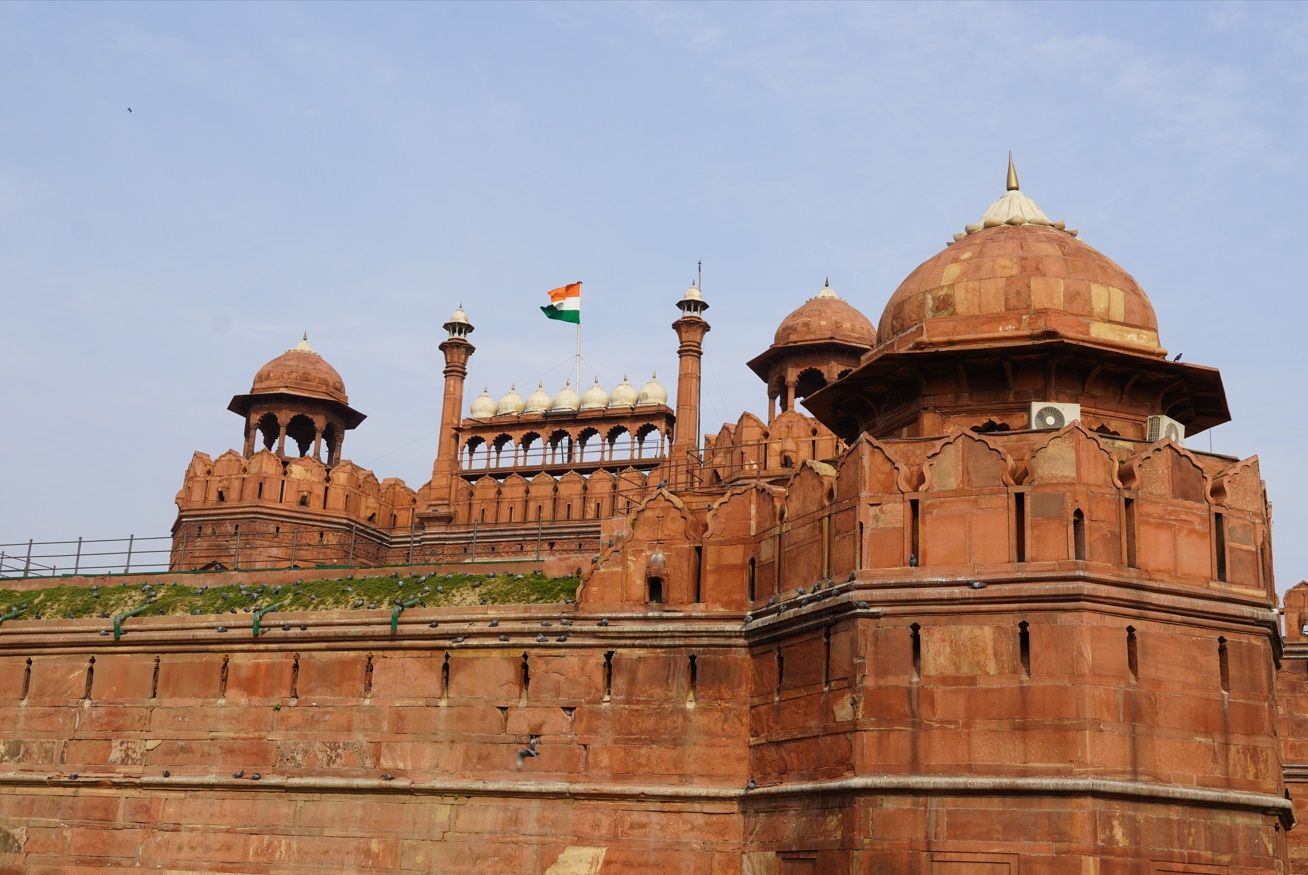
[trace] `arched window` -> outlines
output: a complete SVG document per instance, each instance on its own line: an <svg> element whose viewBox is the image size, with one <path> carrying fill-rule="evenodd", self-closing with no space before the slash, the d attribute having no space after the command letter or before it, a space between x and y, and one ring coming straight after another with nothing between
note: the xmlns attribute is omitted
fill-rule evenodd
<svg viewBox="0 0 1308 875"><path fill-rule="evenodd" d="M633 457L633 443L629 430L623 426L616 426L609 430L606 436L606 443L608 448L607 457L610 460L629 459Z"/></svg>
<svg viewBox="0 0 1308 875"><path fill-rule="evenodd" d="M654 604L662 604L664 601L664 585L663 578L656 576L647 577L647 602Z"/></svg>
<svg viewBox="0 0 1308 875"><path fill-rule="evenodd" d="M637 448L634 456L642 459L659 458L663 453L663 435L656 424L646 424L637 431L636 436Z"/></svg>
<svg viewBox="0 0 1308 875"><path fill-rule="evenodd" d="M1072 519L1073 535L1074 557L1077 561L1084 561L1086 558L1086 539L1084 513L1079 508L1074 511Z"/></svg>
<svg viewBox="0 0 1308 875"><path fill-rule="evenodd" d="M579 433L577 441L577 461L583 462L594 461L599 461L602 454L602 443L599 439L599 432L593 428L586 428Z"/></svg>
<svg viewBox="0 0 1308 875"><path fill-rule="evenodd" d="M495 468L512 466L516 459L516 448L511 436L507 434L501 434L494 439L492 446L492 464Z"/></svg>
<svg viewBox="0 0 1308 875"><path fill-rule="evenodd" d="M813 368L809 368L800 372L796 379L795 396L796 400L804 398L821 389L827 385L827 380L820 370Z"/></svg>
<svg viewBox="0 0 1308 875"><path fill-rule="evenodd" d="M548 446L548 463L558 465L571 463L573 459L573 440L570 434L562 430L558 430L550 435Z"/></svg>
<svg viewBox="0 0 1308 875"><path fill-rule="evenodd" d="M465 458L464 465L465 470L470 470L479 467L478 462L478 456L479 452L485 444L485 440L479 436L474 436L467 441L464 446L464 454Z"/></svg>
<svg viewBox="0 0 1308 875"><path fill-rule="evenodd" d="M519 465L535 465L544 463L545 444L540 434L532 431L522 436L519 445L521 449Z"/></svg>
<svg viewBox="0 0 1308 875"><path fill-rule="evenodd" d="M257 427L261 437L264 448L270 451L275 450L280 433L280 425L275 413L266 413L259 419Z"/></svg>
<svg viewBox="0 0 1308 875"><path fill-rule="evenodd" d="M317 430L312 420L304 414L297 414L287 423L286 434L288 439L294 441L299 457L305 457L309 455L317 435Z"/></svg>

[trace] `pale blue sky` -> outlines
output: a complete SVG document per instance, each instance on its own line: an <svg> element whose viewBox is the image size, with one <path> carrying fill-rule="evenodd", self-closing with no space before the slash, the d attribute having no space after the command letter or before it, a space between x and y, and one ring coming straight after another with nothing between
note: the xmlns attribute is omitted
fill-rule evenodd
<svg viewBox="0 0 1308 875"><path fill-rule="evenodd" d="M674 305L702 258L713 332L707 337L704 431L766 403L763 387L743 363L767 345L777 322L830 278L834 288L875 321L897 283L1002 192L1005 153L1013 149L1027 194L1133 273L1152 297L1166 347L1223 371L1234 422L1215 430L1214 450L1261 459L1275 508L1278 585L1308 576L1308 484L1303 447L1304 219L1308 6L1284 4L468 4L57 4L0 4L0 454L0 540L166 533L189 454L240 446L241 420L224 408L260 365L309 332L314 345L344 374L352 403L370 417L344 444L348 458L418 486L429 476L439 412L441 322L461 300L477 326L469 390L560 386L569 369L572 331L537 312L548 287L578 278L585 282L585 359L606 383L675 372Z"/></svg>

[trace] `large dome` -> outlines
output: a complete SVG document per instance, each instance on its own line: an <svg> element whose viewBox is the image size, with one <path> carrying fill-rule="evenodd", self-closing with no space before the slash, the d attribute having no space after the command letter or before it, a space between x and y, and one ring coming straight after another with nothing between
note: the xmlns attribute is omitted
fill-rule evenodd
<svg viewBox="0 0 1308 875"><path fill-rule="evenodd" d="M894 346L992 343L997 340L1066 338L1161 356L1155 312L1140 285L1111 259L1076 238L1077 232L1049 219L1021 189L1010 154L1006 192L989 207L980 221L966 226L945 249L916 268L890 297L879 323L880 342Z"/></svg>
<svg viewBox="0 0 1308 875"><path fill-rule="evenodd" d="M879 335L884 344L905 333L915 331L932 343L992 341L1002 337L1060 336L1162 356L1154 310L1140 286L1121 266L1067 232L1049 224L1003 224L970 232L913 271L891 296L879 323Z"/></svg>
<svg viewBox="0 0 1308 875"><path fill-rule="evenodd" d="M774 346L780 346L837 341L870 348L876 344L877 331L868 318L837 295L827 284L821 291L783 319L775 333Z"/></svg>
<svg viewBox="0 0 1308 875"><path fill-rule="evenodd" d="M259 369L254 378L250 394L286 393L333 400L348 405L348 398L343 381L338 372L310 347L306 337L297 346L271 360Z"/></svg>

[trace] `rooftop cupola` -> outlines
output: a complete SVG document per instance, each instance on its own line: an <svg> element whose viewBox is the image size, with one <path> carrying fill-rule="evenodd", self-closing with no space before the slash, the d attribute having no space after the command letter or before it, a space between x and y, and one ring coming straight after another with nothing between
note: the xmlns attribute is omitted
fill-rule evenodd
<svg viewBox="0 0 1308 875"><path fill-rule="evenodd" d="M366 417L350 407L341 375L308 343L307 332L296 345L262 366L255 375L249 392L232 398L227 408L246 419L244 454L250 457L258 444L279 455L320 458L325 444L327 465L334 465L338 460L345 431L356 427Z"/></svg>
<svg viewBox="0 0 1308 875"><path fill-rule="evenodd" d="M783 319L777 328L770 347L747 364L768 385L769 423L777 413L794 410L796 401L831 383L857 366L860 357L876 345L876 330L866 316L838 295L826 279L821 289Z"/></svg>
<svg viewBox="0 0 1308 875"><path fill-rule="evenodd" d="M677 306L684 316L701 316L709 307L696 283L692 283L685 293L682 299L678 302Z"/></svg>
<svg viewBox="0 0 1308 875"><path fill-rule="evenodd" d="M443 327L447 331L450 338L465 338L474 331L474 327L460 304L453 312Z"/></svg>

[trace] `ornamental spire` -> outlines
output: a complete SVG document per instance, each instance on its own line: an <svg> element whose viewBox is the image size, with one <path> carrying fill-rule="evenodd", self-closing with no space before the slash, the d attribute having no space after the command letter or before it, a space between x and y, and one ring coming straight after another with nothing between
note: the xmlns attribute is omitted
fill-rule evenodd
<svg viewBox="0 0 1308 875"><path fill-rule="evenodd" d="M1020 188L1017 174L1011 150L1008 154L1007 187L1007 191L1016 191Z"/></svg>

